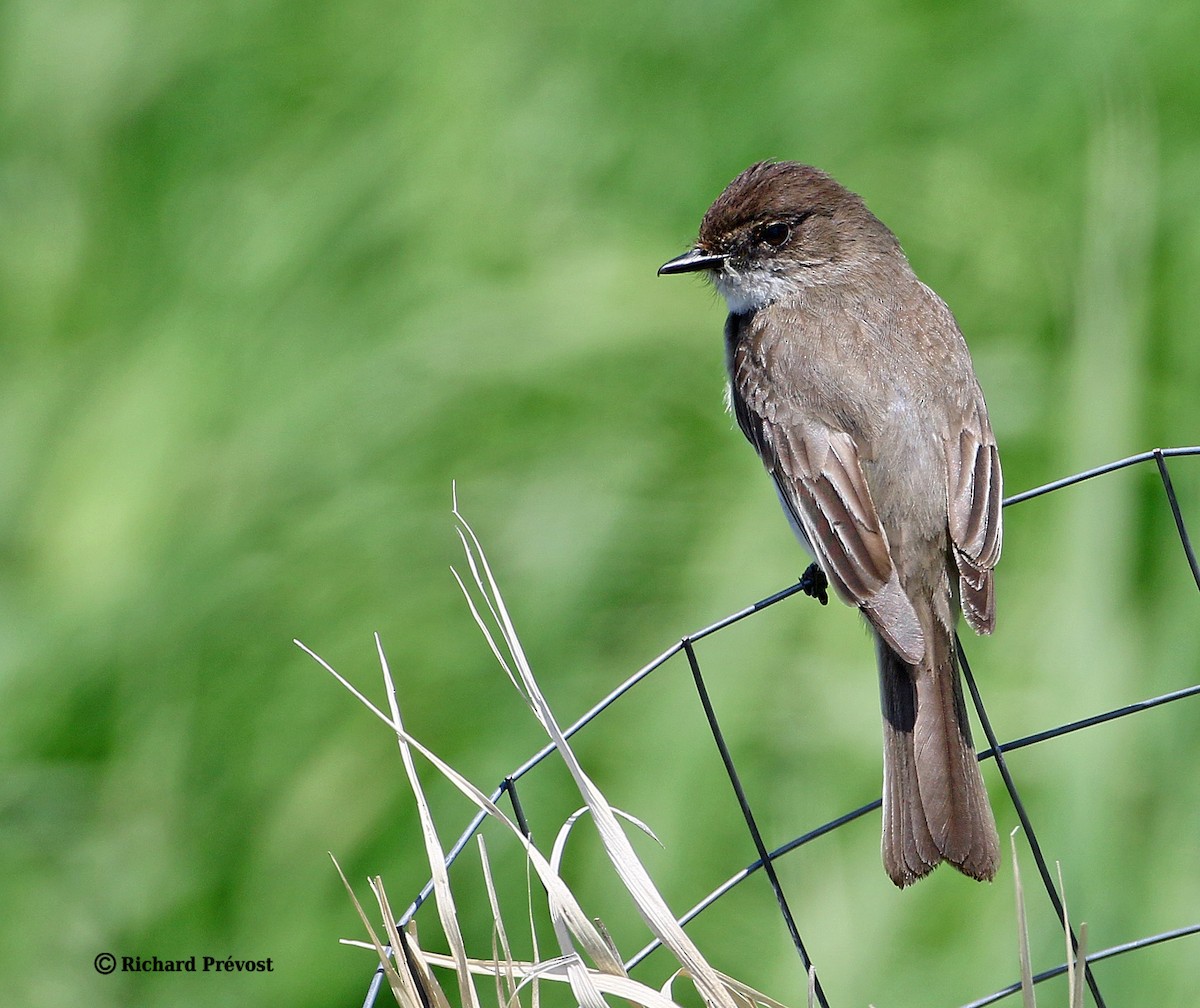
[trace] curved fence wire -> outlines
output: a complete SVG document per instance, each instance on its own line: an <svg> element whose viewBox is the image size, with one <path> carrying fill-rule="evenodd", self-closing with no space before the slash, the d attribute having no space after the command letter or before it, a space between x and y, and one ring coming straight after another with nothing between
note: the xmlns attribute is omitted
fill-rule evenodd
<svg viewBox="0 0 1200 1008"><path fill-rule="evenodd" d="M712 735L758 857L705 896L678 919L685 925L752 875L762 871L769 880L783 922L806 972L813 971L815 1000L825 1008L830 1004L819 982L819 967L811 961L774 866L776 860L881 807L880 798L851 810L769 851L762 837L709 697L695 644L810 587L804 579L679 640L610 691L563 732L569 738L596 721L617 700L627 694L673 658L682 654L687 662ZM979 753L979 759L995 761L1034 858L1045 895L1059 921L1064 921L1062 898L1039 844L1035 823L1005 760L1005 754L1161 706L1200 696L1200 683L1002 743L995 734L984 702L960 642L958 650L963 675L989 747ZM1200 446L1151 450L1082 472L1006 498L1003 505L1010 507L1131 466L1154 461L1180 541L1180 549L1200 593L1200 568L1170 474L1169 459L1200 456ZM1133 939L1116 946L1086 953L1086 981L1096 1008L1107 1008L1101 987L1090 967L1093 963L1174 940L1200 935L1199 923ZM555 751L554 744L547 744L506 775L490 796L493 802L508 798L520 828L528 830L519 795L519 782ZM487 814L479 811L447 853L446 864L451 865L482 826ZM962 1007L973 1008L994 1004L1020 991L1019 981ZM401 926L408 923L433 890L432 881L426 884L399 920ZM369 987L363 1008L372 1008L384 977L380 966ZM626 961L626 969L633 969L659 946L653 941ZM1066 963L1033 977L1035 983L1063 974L1068 968ZM1076 950L1079 946L1069 924L1065 924Z"/></svg>

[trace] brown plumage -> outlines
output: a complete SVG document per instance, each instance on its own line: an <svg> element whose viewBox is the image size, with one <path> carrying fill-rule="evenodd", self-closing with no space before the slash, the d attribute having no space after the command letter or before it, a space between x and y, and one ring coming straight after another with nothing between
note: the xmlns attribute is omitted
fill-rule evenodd
<svg viewBox="0 0 1200 1008"><path fill-rule="evenodd" d="M706 271L730 308L725 332L731 410L772 477L788 518L842 600L861 610L875 635L884 729L883 860L890 878L903 888L946 860L971 878L992 879L999 859L996 829L973 749L957 666L953 634L959 607L975 632L990 633L994 624L993 573L1001 545L1001 471L996 444L965 343L949 308L915 276L895 237L855 195L827 175L803 164L763 162L741 173L706 211L695 248L662 266L662 273Z"/></svg>

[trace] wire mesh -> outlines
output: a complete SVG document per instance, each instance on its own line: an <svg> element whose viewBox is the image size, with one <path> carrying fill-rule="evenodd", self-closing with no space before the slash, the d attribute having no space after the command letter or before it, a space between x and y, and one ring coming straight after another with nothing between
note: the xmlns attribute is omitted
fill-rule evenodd
<svg viewBox="0 0 1200 1008"><path fill-rule="evenodd" d="M751 876L763 871L771 886L782 921L806 973L813 970L815 1001L824 1008L831 1005L820 982L818 966L811 960L774 865L777 860L881 807L881 798L854 808L775 848L767 849L706 686L695 644L797 594L813 592L812 569L796 583L680 639L609 692L564 731L568 739L598 720L612 705L681 653L687 662L707 723L758 857L707 894L678 919L686 925ZM1062 898L1039 843L1036 825L1005 759L1006 754L1162 706L1200 696L1200 682L1002 743L997 739L982 695L960 642L956 641L961 670L989 747L978 754L979 761L994 760L1035 862L1045 896L1077 952L1080 946L1063 909ZM1011 507L1129 467L1153 461L1158 472L1166 504L1171 513L1185 561L1200 593L1200 568L1170 474L1169 459L1200 456L1200 446L1150 450L1051 482L1005 499L1004 507ZM1135 939L1085 955L1086 980L1094 1005L1107 1008L1102 989L1091 968L1091 964L1174 940L1200 934L1200 922ZM517 784L555 751L548 743L504 777L489 797L495 802L507 797L520 828L528 831ZM484 823L486 813L478 812L446 854L447 867L454 862ZM1019 981L961 1007L984 1008L1021 991ZM400 918L400 927L408 923L432 892L432 880L424 886ZM382 966L375 971L364 1001L364 1008L373 1008L383 979ZM632 971L660 946L654 940L624 963ZM1035 984L1065 973L1067 962L1032 977Z"/></svg>

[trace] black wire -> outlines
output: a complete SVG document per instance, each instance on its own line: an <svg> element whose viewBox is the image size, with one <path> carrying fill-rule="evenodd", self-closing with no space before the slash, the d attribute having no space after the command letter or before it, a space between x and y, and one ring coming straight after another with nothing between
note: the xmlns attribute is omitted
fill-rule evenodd
<svg viewBox="0 0 1200 1008"><path fill-rule="evenodd" d="M1128 705L1083 719L1004 743L1000 748L1002 752L1006 753L1100 724L1145 711L1161 705L1194 696L1200 695L1200 684L1192 686ZM981 760L994 756L994 750L990 748L978 754Z"/></svg>
<svg viewBox="0 0 1200 1008"><path fill-rule="evenodd" d="M373 1008L380 988L385 975L385 970L382 963L376 968L363 1003L363 1008ZM385 953L390 956L394 953L390 946L385 946Z"/></svg>
<svg viewBox="0 0 1200 1008"><path fill-rule="evenodd" d="M956 633L955 641L961 672L968 686L981 725L992 749L992 754L996 762L1013 806L1016 811L1048 896L1058 920L1068 934L1073 949L1078 952L1080 946L1076 935L1065 914L1062 902L1037 838L1031 821L996 737L960 640ZM1097 1008L1104 1008L1105 1003L1090 968L1085 965L1086 979Z"/></svg>
<svg viewBox="0 0 1200 1008"><path fill-rule="evenodd" d="M1083 729L1151 709L1172 702L1200 695L1200 683L1193 686L1151 698L1097 715L1002 744L1001 751L1006 753ZM769 860L773 861L881 807L881 799L876 799L834 818L769 852ZM748 865L712 891L679 918L679 924L687 924L730 890L764 866L761 859ZM625 963L627 969L632 969L662 944L655 939ZM978 758L983 761L994 757L994 751L990 748L979 753Z"/></svg>
<svg viewBox="0 0 1200 1008"><path fill-rule="evenodd" d="M810 959L787 901L784 891L764 842L720 727L690 639L684 638L682 645L690 666L697 692L714 739L761 863L764 867L787 929L807 974L812 973L815 997L824 1008L829 1006L819 980L816 976Z"/></svg>
<svg viewBox="0 0 1200 1008"><path fill-rule="evenodd" d="M1004 500L1003 505L1007 507L1125 468L1154 459L1160 454L1165 457L1200 456L1200 445L1166 449L1155 449L1096 467L1012 496Z"/></svg>
<svg viewBox="0 0 1200 1008"><path fill-rule="evenodd" d="M774 860L880 807L881 801L877 799L830 821L772 851L766 850L716 721L700 672L693 644L806 589L803 579L680 640L616 687L563 732L569 738L596 719L605 710L682 650L686 653L714 736L760 858L723 883L679 919L681 924L691 920L735 886L760 869L766 869L786 923L806 969L811 965L773 867ZM963 672L990 746L979 758L995 758L1025 833L1058 920L1063 923L1062 905L1025 809L1003 758L1004 753L1200 693L1200 684L1002 744L995 737L960 642L956 641ZM1004 499L1005 508L1122 469L1154 459L1191 573L1200 590L1200 570L1165 459L1200 455L1200 445L1148 451L1078 473ZM549 743L505 777L490 797L494 803L507 791L520 829L529 830L514 784L556 750ZM1200 924L1087 956L1087 963L1183 935L1200 932ZM454 862L488 816L480 810L445 856L447 868ZM432 880L428 881L397 924L403 928L432 892ZM375 971L363 1007L373 1007L384 976L382 965ZM660 944L652 941L625 965L632 969ZM1098 1008L1104 1005L1088 965L1087 978ZM1062 968L1035 977L1035 981L1062 973ZM818 983L817 994L823 1007L827 1004ZM993 1003L986 998L965 1008Z"/></svg>
<svg viewBox="0 0 1200 1008"><path fill-rule="evenodd" d="M531 838L531 831L518 795L516 779L507 776L502 784L503 790L507 792L511 803L518 828L526 839Z"/></svg>
<svg viewBox="0 0 1200 1008"><path fill-rule="evenodd" d="M680 640L625 680L564 730L564 736L569 739L586 726L642 681L683 649ZM689 639L697 641L807 589L804 578L795 584L773 594L690 635ZM509 773L489 797L493 804L501 798L510 783L515 783L556 751L553 743L548 743L522 764ZM447 869L453 864L487 817L487 812L479 809L445 856ZM433 882L430 878L401 917L398 926L404 926L433 892Z"/></svg>
<svg viewBox="0 0 1200 1008"><path fill-rule="evenodd" d="M1200 923L1198 923L1107 948L1085 956L1087 964L1095 963L1128 952L1146 948L1182 937L1200 934ZM1022 983L1016 982L983 998L962 1006L962 1008L984 1008L1020 991ZM1035 985L1066 973L1069 968L1068 964L1064 963L1035 975L1031 978Z"/></svg>
<svg viewBox="0 0 1200 1008"><path fill-rule="evenodd" d="M1200 590L1200 568L1185 525L1166 463L1164 451L1157 449L1153 452L1159 471L1160 475L1182 545L1198 590Z"/></svg>

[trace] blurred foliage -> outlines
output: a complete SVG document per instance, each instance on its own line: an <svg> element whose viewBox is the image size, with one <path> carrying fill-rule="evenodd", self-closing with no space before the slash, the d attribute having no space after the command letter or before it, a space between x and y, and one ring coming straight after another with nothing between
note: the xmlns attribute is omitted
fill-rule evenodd
<svg viewBox="0 0 1200 1008"><path fill-rule="evenodd" d="M720 407L722 309L700 285L654 277L657 265L687 245L709 200L752 159L783 156L819 164L859 192L902 239L918 271L957 311L987 392L1012 491L1155 445L1195 442L1200 365L1200 78L1194 70L1200 11L1186 3L707 3L513 4L131 0L5 0L0 6L0 444L0 825L3 986L20 1005L359 1003L371 957L335 944L359 926L324 852L334 850L352 878L381 871L394 898L423 882L419 841L392 742L289 642L297 635L370 690L377 681L370 631L382 632L414 732L486 788L542 742L477 635L446 568L459 557L449 518L450 484L487 545L546 691L567 718L680 636L789 583L804 568L764 476ZM1197 601L1153 472L1144 467L1009 511L996 638L968 644L1000 732L1008 738L1195 681L1200 643ZM1200 738L1194 706L1161 710L1016 755L1013 766L1095 948L1194 921L1200 901ZM769 842L779 843L878 793L878 718L871 650L852 612L794 601L705 644L701 658ZM876 817L782 864L803 932L836 1004L959 1004L1016 977L1011 877L981 888L946 872L900 895L878 866ZM680 665L628 698L579 746L610 799L651 823L665 843L656 871L680 910L753 858ZM804 987L764 885L756 879L695 925L713 964L795 1005ZM1200 980L1194 941L1103 965L1113 1003L1187 1003ZM91 959L105 949L120 955L274 957L269 976L95 975ZM551 774L526 799L545 833L569 812ZM1035 967L1063 958L1046 910L1031 910ZM1176 486L1197 528L1200 465L1176 465ZM605 877L586 842L572 840L580 887ZM446 824L468 812L447 798Z"/></svg>

